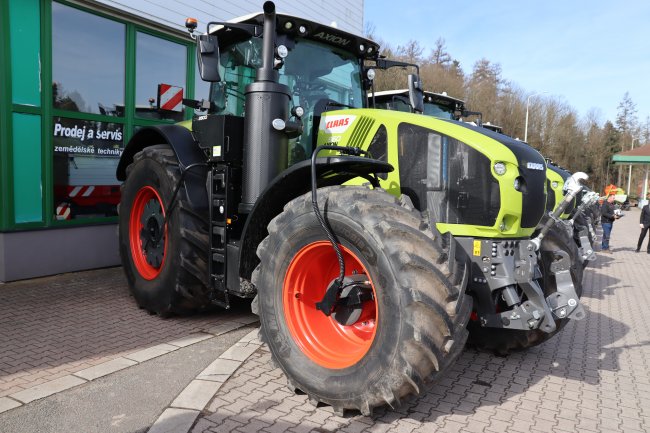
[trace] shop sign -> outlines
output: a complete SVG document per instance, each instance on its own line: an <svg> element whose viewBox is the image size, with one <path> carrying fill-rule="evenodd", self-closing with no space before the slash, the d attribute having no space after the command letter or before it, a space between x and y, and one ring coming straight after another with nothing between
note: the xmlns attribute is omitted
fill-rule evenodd
<svg viewBox="0 0 650 433"><path fill-rule="evenodd" d="M58 118L60 119L55 119L53 127L54 147L54 153L61 153L98 156L117 157L121 156L123 149L123 130L121 124Z"/></svg>

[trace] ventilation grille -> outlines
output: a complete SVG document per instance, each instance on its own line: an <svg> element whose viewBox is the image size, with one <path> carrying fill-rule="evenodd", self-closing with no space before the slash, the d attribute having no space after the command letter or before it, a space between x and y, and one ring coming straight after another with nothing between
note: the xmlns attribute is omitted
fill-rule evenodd
<svg viewBox="0 0 650 433"><path fill-rule="evenodd" d="M347 147L360 147L365 140L373 126L375 122L374 119L364 116L360 116L352 133Z"/></svg>

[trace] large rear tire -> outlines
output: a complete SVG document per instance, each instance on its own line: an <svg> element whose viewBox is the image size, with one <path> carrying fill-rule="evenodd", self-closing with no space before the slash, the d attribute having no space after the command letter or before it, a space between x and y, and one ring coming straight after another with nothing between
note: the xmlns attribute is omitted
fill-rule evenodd
<svg viewBox="0 0 650 433"><path fill-rule="evenodd" d="M553 332L547 333L537 329L528 331L481 327L479 320L471 320L468 325L469 333L468 345L484 350L491 351L499 355L504 356L514 351L524 350L541 344L557 334L570 320L569 318L555 320L556 328ZM554 275L550 271L550 266L553 260L553 251L558 250L566 251L569 255L571 262L570 272L577 295L581 297L582 289L583 265L582 265L578 249L571 235L561 223L556 222L544 238L540 246L540 257L539 264L542 275L542 280L540 284L546 297L558 291ZM547 215L539 225L545 224Z"/></svg>
<svg viewBox="0 0 650 433"><path fill-rule="evenodd" d="M181 177L178 161L172 149L165 144L145 148L134 156L133 163L127 167L127 177L122 186L119 210L119 243L121 259L131 292L139 306L151 312L165 316L172 313L186 314L209 305L207 260L208 252L207 215L194 211L187 200L185 188L182 184L177 194L177 204L168 212L174 189Z"/></svg>
<svg viewBox="0 0 650 433"><path fill-rule="evenodd" d="M345 257L346 275L365 274L370 282L374 298L363 303L356 322L345 326L316 309L314 304L322 298L329 284L340 273L337 258L314 214L309 193L287 203L283 212L268 225L269 236L260 244L257 252L261 262L252 277L258 290L261 333L273 356L286 375L292 387L308 394L311 401L329 404L339 413L347 409L357 409L368 416L377 405L398 405L401 398L411 393L418 394L423 383L440 372L456 358L464 346L467 336L466 326L471 308L471 300L465 295L462 278L453 278L445 263L437 263L443 252L436 246L428 226L421 224L420 214L400 206L398 200L384 192L360 187L327 187L319 190L319 205L324 217L337 237Z"/></svg>

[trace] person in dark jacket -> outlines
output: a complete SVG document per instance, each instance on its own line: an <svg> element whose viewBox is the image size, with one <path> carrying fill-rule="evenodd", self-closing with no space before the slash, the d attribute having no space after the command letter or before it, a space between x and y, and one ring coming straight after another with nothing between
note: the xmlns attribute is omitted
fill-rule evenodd
<svg viewBox="0 0 650 433"><path fill-rule="evenodd" d="M614 201L615 197L614 194L610 194L607 199L603 204L601 208L601 224L603 231L602 242L601 246L603 252L609 252L609 243L611 231L612 231L613 223L617 217L615 213Z"/></svg>
<svg viewBox="0 0 650 433"><path fill-rule="evenodd" d="M650 207L647 203L642 209L640 219L640 225L641 231L636 250L636 253L640 251L641 247L650 226ZM650 254L650 239L647 246L647 253ZM647 198L650 198L650 194L648 194Z"/></svg>

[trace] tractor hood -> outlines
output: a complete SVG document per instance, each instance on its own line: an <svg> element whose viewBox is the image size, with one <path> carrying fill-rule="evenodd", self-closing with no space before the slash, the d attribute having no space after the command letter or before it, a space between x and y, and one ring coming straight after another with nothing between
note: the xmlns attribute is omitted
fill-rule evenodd
<svg viewBox="0 0 650 433"><path fill-rule="evenodd" d="M436 205L430 194L446 192L447 208L436 221L444 221L438 225L442 232L450 231L455 235L486 237L494 236L495 229L501 237L526 237L530 235L544 214L546 202L546 163L541 154L529 146L507 136L466 123L409 113L377 109L351 109L324 112L320 119L317 144L337 144L369 150L373 158L384 159L398 169L382 182L382 187L396 195L408 190L417 208L421 210ZM440 181L431 181L432 176L439 177ZM427 133L433 133L432 138L427 138ZM495 172L495 164L501 173Z"/></svg>

